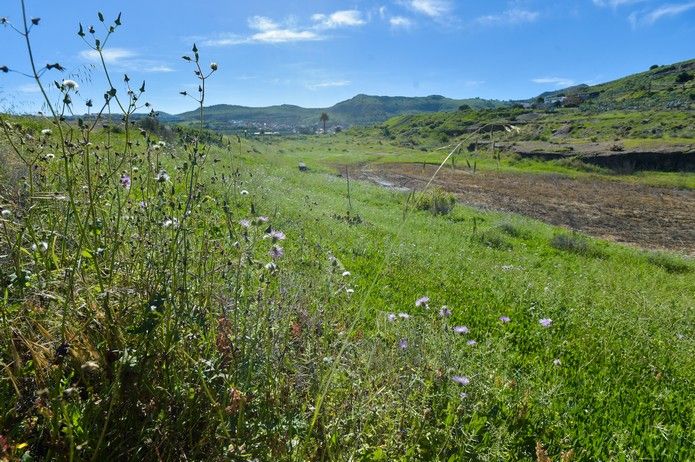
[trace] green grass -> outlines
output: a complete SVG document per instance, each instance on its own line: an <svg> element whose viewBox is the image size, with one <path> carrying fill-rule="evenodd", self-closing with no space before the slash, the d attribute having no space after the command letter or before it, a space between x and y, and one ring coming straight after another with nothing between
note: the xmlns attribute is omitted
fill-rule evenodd
<svg viewBox="0 0 695 462"><path fill-rule="evenodd" d="M423 150L397 146L377 135L359 131L330 136L304 136L258 139L258 153L276 156L285 167L295 167L301 161L307 162L312 169L327 172L334 172L339 165L351 165L355 168L365 164L408 163L426 163L439 165L449 152L455 145L447 144L439 145L435 148ZM455 155L456 168L467 168L466 160L480 172L497 172L523 174L560 174L579 179L613 181L686 189L695 189L695 174L686 172L669 172L645 171L628 174L619 174L580 162L546 161L527 158L523 160L512 154L502 153L499 161L488 152L483 151L474 155L465 152Z"/></svg>
<svg viewBox="0 0 695 462"><path fill-rule="evenodd" d="M352 181L350 210L345 179L334 175L331 164L370 161L372 144L349 136L272 143L244 142L226 149L212 147L202 168L191 214L180 229L162 226L169 217L180 217L190 175L188 151L170 145L160 160L171 176L171 183L151 184L145 155L136 150L127 157L129 165L140 167L126 201L116 175L98 185L101 192L90 200L80 191L77 209L91 223L90 202L101 217L82 247L57 230L73 225L62 203L50 203L24 218L3 219L9 230L1 242L31 275L20 280L13 265L3 264L3 280L9 281L2 310L3 333L0 426L15 458L27 452L39 458L92 458L98 445L100 458L165 458L295 460L533 460L538 442L555 458L573 449L576 460L687 459L693 457L694 318L695 276L692 262L673 255L647 254L583 237L570 246L556 243L560 230L523 217L478 211L458 205L445 216L411 209L404 214L407 195ZM286 232L285 255L274 268L266 268L271 241L263 239L265 223L245 231L239 220L266 214L272 227ZM63 176L60 162L46 165L46 190L62 189ZM76 181L86 180L83 162L77 156L69 168ZM82 257L78 278L67 292L64 276ZM98 275L99 262L115 258L114 272ZM387 147L379 160L400 156L405 151ZM46 254L30 245L51 235ZM14 250L16 230L25 229L18 254ZM388 322L388 313L408 313L410 318ZM457 374L471 379L464 387L450 379ZM451 308L452 318L439 318L441 305ZM468 335L454 334L452 326L467 325ZM415 306L416 299L429 296L429 308ZM295 168L301 158L311 167L308 173ZM95 133L94 143L118 142ZM105 156L103 171L119 158ZM548 329L538 324L543 317L554 320ZM66 358L60 353L62 342L71 345ZM100 240L106 250L98 251L91 239ZM149 205L144 211L137 205L144 197ZM117 224L117 212L129 219ZM168 261L166 248L178 257Z"/></svg>

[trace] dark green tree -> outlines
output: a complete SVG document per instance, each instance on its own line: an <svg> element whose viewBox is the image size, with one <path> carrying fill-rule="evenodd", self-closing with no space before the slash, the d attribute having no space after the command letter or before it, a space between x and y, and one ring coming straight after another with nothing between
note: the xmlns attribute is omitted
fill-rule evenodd
<svg viewBox="0 0 695 462"><path fill-rule="evenodd" d="M324 135L326 132L326 123L329 119L329 117L327 113L323 112L320 117L320 121L323 122L323 129Z"/></svg>

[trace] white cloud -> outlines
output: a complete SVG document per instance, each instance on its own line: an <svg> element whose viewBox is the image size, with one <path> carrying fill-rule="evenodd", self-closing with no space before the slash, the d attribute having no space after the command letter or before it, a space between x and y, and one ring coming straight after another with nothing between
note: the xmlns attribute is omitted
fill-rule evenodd
<svg viewBox="0 0 695 462"><path fill-rule="evenodd" d="M639 25L651 25L663 18L677 16L693 9L695 9L695 1L692 2L676 4L666 4L647 12L633 12L628 18L633 27L637 27Z"/></svg>
<svg viewBox="0 0 695 462"><path fill-rule="evenodd" d="M548 84L556 86L561 88L568 87L575 85L575 81L570 79L558 77L541 77L532 79L532 82L539 84L548 85Z"/></svg>
<svg viewBox="0 0 695 462"><path fill-rule="evenodd" d="M351 81L347 80L338 80L334 81L328 81L312 84L306 84L307 88L314 90L329 88L341 87L346 86L351 84Z"/></svg>
<svg viewBox="0 0 695 462"><path fill-rule="evenodd" d="M389 19L389 21L390 25L394 28L406 28L406 29L411 27L415 24L414 23L411 19L401 16L394 16Z"/></svg>
<svg viewBox="0 0 695 462"><path fill-rule="evenodd" d="M538 12L519 9L518 8L514 8L495 15L488 15L477 18L477 22L485 25L508 24L516 24L534 22L539 16Z"/></svg>
<svg viewBox="0 0 695 462"><path fill-rule="evenodd" d="M387 11L387 9L385 6L381 6L378 11L379 11L379 16L380 14L381 19L385 19Z"/></svg>
<svg viewBox="0 0 695 462"><path fill-rule="evenodd" d="M415 12L434 18L438 18L450 12L452 8L450 1L446 0L401 0L400 4L403 4Z"/></svg>
<svg viewBox="0 0 695 462"><path fill-rule="evenodd" d="M102 51L103 58L106 64L117 64L122 60L135 57L137 54L130 50L122 48L110 48ZM84 50L80 52L80 56L88 61L99 62L100 58L99 52L95 50Z"/></svg>
<svg viewBox="0 0 695 462"><path fill-rule="evenodd" d="M314 14L311 19L316 23L316 27L322 29L333 29L343 27L352 27L364 25L366 22L362 17L361 11L356 10L344 10L340 11L337 11L329 15L321 14Z"/></svg>
<svg viewBox="0 0 695 462"><path fill-rule="evenodd" d="M291 18L281 23L264 16L254 16L248 19L248 27L254 32L247 36L232 34L223 35L217 38L209 38L200 42L204 45L220 47L247 44L272 44L326 40L326 36L322 35L321 31L346 27L354 27L366 24L361 12L357 10L342 10L329 14L314 14L311 18L313 24L302 27L297 26L297 19Z"/></svg>

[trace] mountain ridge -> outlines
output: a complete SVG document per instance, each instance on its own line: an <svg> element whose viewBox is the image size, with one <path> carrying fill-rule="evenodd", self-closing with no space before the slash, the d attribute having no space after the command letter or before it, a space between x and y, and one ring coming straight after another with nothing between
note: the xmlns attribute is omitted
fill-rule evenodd
<svg viewBox="0 0 695 462"><path fill-rule="evenodd" d="M250 129L268 131L301 131L312 132L320 127L319 118L324 111L329 115L329 126L360 126L382 123L393 117L405 115L455 111L460 108L491 109L516 105L539 107L578 106L591 111L624 110L653 110L690 109L695 103L695 92L692 81L678 82L685 74L695 80L695 59L666 65L652 66L647 70L595 85L580 84L561 89L544 92L533 98L509 101L477 98L454 99L439 95L417 97L368 95L362 93L326 108L307 108L290 104L282 104L263 107L251 107L228 104L217 104L206 107L205 114L206 128L222 132L229 132ZM161 113L161 121L189 124L197 121L198 111L194 110L175 115Z"/></svg>

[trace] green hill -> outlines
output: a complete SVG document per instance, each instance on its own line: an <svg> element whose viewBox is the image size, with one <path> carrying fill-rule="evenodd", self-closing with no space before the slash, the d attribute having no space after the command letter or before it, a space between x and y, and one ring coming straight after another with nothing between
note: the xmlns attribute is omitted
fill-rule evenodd
<svg viewBox="0 0 695 462"><path fill-rule="evenodd" d="M648 71L631 75L612 81L592 86L586 85L579 85L556 91L543 93L537 98L524 101L528 103L537 104L539 100L562 106L579 106L586 109L602 111L613 110L658 110L687 109L695 107L695 59L683 62L662 66L654 65Z"/></svg>
<svg viewBox="0 0 695 462"><path fill-rule="evenodd" d="M457 110L462 104L477 109L501 107L509 104L504 102L477 98L469 99L452 99L437 95L422 97L401 97L373 96L360 94L351 99L339 103L329 108L307 108L291 105L281 105L258 108L220 104L206 108L206 117L207 127L219 131L232 131L247 127L264 128L273 131L284 131L296 129L313 129L319 126L319 118L322 112L327 112L330 118L329 126L343 126L366 125L383 122L396 115ZM175 115L171 120L186 123L197 119L198 110Z"/></svg>

